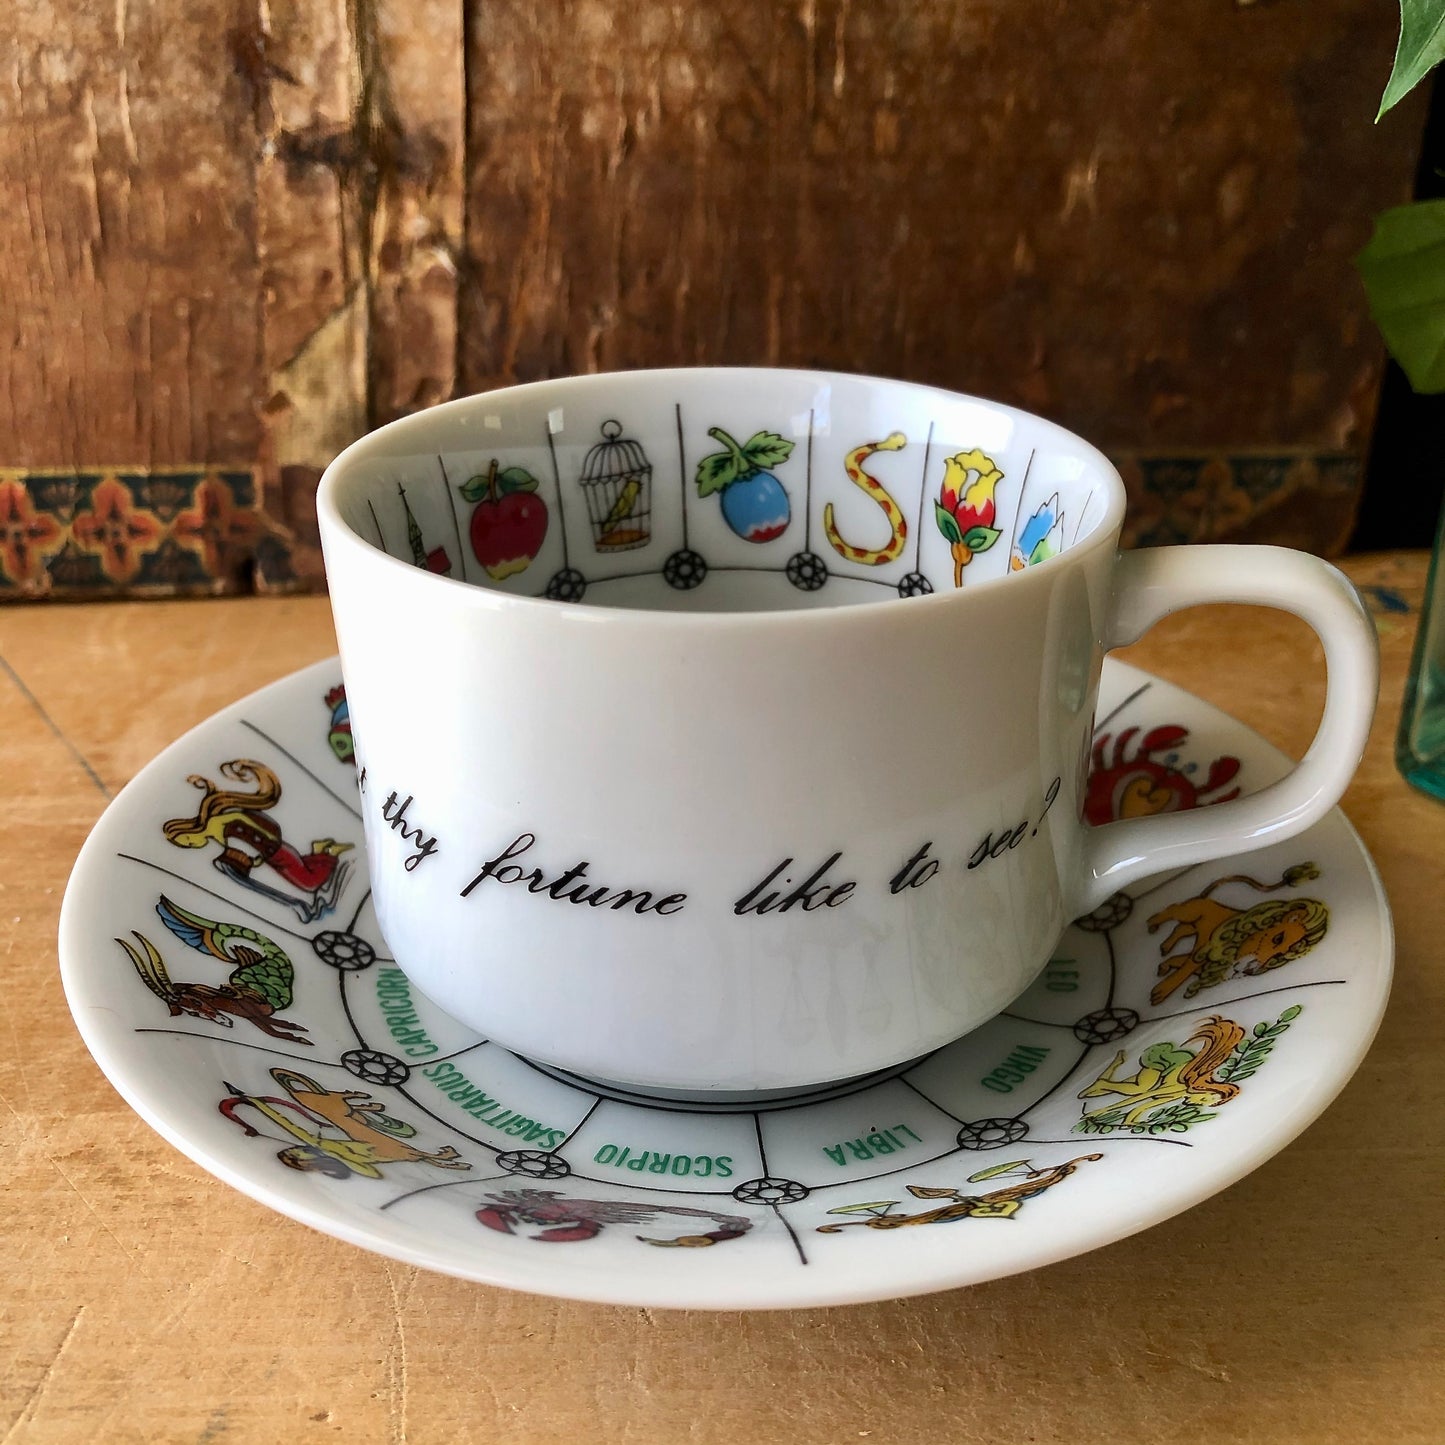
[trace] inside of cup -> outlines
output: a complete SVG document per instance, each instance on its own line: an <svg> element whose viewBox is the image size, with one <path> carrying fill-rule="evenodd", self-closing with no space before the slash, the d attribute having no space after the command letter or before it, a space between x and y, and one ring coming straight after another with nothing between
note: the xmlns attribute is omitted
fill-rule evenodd
<svg viewBox="0 0 1445 1445"><path fill-rule="evenodd" d="M1117 474L1094 449L1059 427L1008 408L922 386L819 373L722 369L594 375L532 384L466 399L383 428L337 462L332 493L345 523L367 543L437 574L503 592L604 606L723 611L839 605L921 596L1002 578L1048 562L1118 522L1123 500Z"/></svg>

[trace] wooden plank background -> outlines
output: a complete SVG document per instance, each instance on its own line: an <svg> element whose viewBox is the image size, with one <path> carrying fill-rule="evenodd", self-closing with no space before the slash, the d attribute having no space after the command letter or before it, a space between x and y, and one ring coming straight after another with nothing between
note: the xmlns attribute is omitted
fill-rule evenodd
<svg viewBox="0 0 1445 1445"><path fill-rule="evenodd" d="M700 362L822 366L930 381L1024 405L1072 426L1116 456L1135 497L1133 535L1147 541L1249 536L1335 550L1352 523L1383 357L1350 263L1378 211L1407 197L1419 144L1422 99L1371 125L1397 22L1385 0L718 0L662 6L592 0L197 0L187 5L14 0L0 37L0 266L0 335L0 524L0 596L315 586L320 568L310 502L320 467L361 430L464 391L573 371Z"/></svg>

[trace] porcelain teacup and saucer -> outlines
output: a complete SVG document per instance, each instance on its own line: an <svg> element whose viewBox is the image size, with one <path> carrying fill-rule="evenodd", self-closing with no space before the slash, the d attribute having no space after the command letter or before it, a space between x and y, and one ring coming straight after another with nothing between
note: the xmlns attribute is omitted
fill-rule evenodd
<svg viewBox="0 0 1445 1445"><path fill-rule="evenodd" d="M1317 1116L1360 1061L1385 1004L1392 955L1388 914L1372 865L1335 805L1363 749L1376 683L1373 629L1350 585L1325 562L1281 549L1219 547L1119 553L1124 487L1101 454L1063 429L1003 406L903 383L801 371L682 370L561 379L465 399L385 427L341 454L317 501L341 656L242 701L172 746L117 798L81 854L62 915L62 969L77 1023L102 1067L147 1121L221 1178L297 1219L394 1257L477 1280L582 1298L654 1305L761 1307L846 1302L962 1285L1059 1259L1162 1220L1235 1180ZM1331 675L1318 737L1296 766L1226 716L1105 656L1175 608L1227 598L1295 611L1319 632Z"/></svg>

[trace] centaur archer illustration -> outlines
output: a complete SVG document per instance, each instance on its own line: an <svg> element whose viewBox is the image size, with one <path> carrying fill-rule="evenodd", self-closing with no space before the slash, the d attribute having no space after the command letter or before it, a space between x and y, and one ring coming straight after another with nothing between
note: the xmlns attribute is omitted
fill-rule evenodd
<svg viewBox="0 0 1445 1445"><path fill-rule="evenodd" d="M250 793L228 789L200 775L190 775L187 782L204 793L195 816L169 819L163 826L166 838L175 846L199 850L214 842L222 849L213 864L228 877L251 890L293 909L302 923L314 922L334 910L351 867L341 856L355 846L329 838L314 839L305 855L288 843L271 811L282 798L281 784L273 770L254 760L238 759L221 764L222 777L254 787ZM265 868L277 882L256 876Z"/></svg>
<svg viewBox="0 0 1445 1445"><path fill-rule="evenodd" d="M343 1180L355 1176L381 1180L383 1165L421 1163L448 1170L465 1171L472 1168L450 1144L431 1152L411 1144L418 1131L411 1125L386 1113L383 1104L365 1092L353 1090L331 1091L308 1076L278 1066L269 1072L289 1097L255 1095L225 1082L229 1095L218 1103L219 1112L253 1138L263 1132L238 1115L242 1106L251 1109L300 1143L281 1149L276 1156L287 1167Z"/></svg>

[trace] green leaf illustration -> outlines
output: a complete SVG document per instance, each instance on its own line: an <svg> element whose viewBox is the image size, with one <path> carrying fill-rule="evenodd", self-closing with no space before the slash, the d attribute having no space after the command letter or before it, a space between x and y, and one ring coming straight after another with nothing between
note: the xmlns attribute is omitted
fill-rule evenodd
<svg viewBox="0 0 1445 1445"><path fill-rule="evenodd" d="M1268 1058L1280 1037L1289 1029L1293 1020L1299 1016L1302 1006L1294 1005L1283 1011L1272 1026L1262 1022L1256 1024L1250 1035L1236 1044L1234 1052L1220 1068L1218 1077L1224 1082L1239 1083L1251 1077Z"/></svg>
<svg viewBox="0 0 1445 1445"><path fill-rule="evenodd" d="M464 499L474 503L480 500L488 494L488 479L486 475L477 475L472 477L458 489Z"/></svg>
<svg viewBox="0 0 1445 1445"><path fill-rule="evenodd" d="M699 497L705 497L721 490L739 479L743 469L737 456L730 452L721 452L704 457L699 463L696 472L696 481Z"/></svg>
<svg viewBox="0 0 1445 1445"><path fill-rule="evenodd" d="M786 462L794 449L794 443L775 433L761 430L752 436L743 447L743 454L756 470L765 470Z"/></svg>
<svg viewBox="0 0 1445 1445"><path fill-rule="evenodd" d="M1380 104L1377 120L1408 94L1436 64L1445 59L1445 0L1400 0L1401 18L1400 33L1393 67Z"/></svg>
<svg viewBox="0 0 1445 1445"><path fill-rule="evenodd" d="M500 494L519 492L534 492L538 490L538 480L524 468L513 466L501 470L498 475L498 489Z"/></svg>
<svg viewBox="0 0 1445 1445"><path fill-rule="evenodd" d="M964 540L962 532L952 514L940 504L935 502L935 516L938 527L943 536L952 544L958 544Z"/></svg>
<svg viewBox="0 0 1445 1445"><path fill-rule="evenodd" d="M997 542L1001 534L1000 530L982 525L974 525L963 537L964 545L968 547L970 551L976 553L988 550Z"/></svg>
<svg viewBox="0 0 1445 1445"><path fill-rule="evenodd" d="M1417 202L1385 211L1377 218L1374 236L1355 259L1368 295L1371 313L1389 348L1418 393L1445 392L1445 198Z"/></svg>

